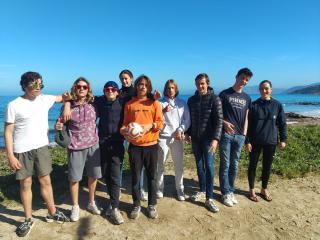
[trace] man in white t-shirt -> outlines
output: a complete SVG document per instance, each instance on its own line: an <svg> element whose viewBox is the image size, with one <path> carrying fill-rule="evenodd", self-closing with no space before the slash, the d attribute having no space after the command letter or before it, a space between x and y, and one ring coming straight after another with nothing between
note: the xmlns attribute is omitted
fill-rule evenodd
<svg viewBox="0 0 320 240"><path fill-rule="evenodd" d="M40 74L35 72L26 72L21 77L20 84L24 92L23 96L17 98L9 103L6 112L4 137L8 161L11 168L16 171L16 179L20 181L20 193L21 199L24 209L25 217L25 221L17 228L16 232L18 236L26 236L30 231L34 224L32 217L32 175L35 172L39 180L42 196L45 202L49 212L46 221L49 222L56 221L61 223L69 220L66 216L55 207L50 176L52 169L52 160L48 148L49 141L48 138L48 112L55 102L61 102L68 96L63 96L41 95L41 90L43 86L42 78Z"/></svg>

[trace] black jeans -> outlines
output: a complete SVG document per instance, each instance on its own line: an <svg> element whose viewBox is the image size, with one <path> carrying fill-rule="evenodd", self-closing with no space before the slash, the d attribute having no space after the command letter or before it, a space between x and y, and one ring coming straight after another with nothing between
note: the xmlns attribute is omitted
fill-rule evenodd
<svg viewBox="0 0 320 240"><path fill-rule="evenodd" d="M119 206L120 180L121 182L121 166L123 161L124 155L124 147L122 141L105 141L100 143L101 161L101 165L104 176L106 181L107 189L108 193L110 197L110 201L112 208L118 208Z"/></svg>
<svg viewBox="0 0 320 240"><path fill-rule="evenodd" d="M249 156L250 160L248 170L248 178L250 190L254 188L255 177L256 175L256 169L259 158L261 151L263 151L262 170L262 188L266 189L268 184L270 174L271 170L271 167L274 155L276 149L276 145L263 145L253 144L252 146L252 150Z"/></svg>
<svg viewBox="0 0 320 240"><path fill-rule="evenodd" d="M140 198L141 200L140 191L140 180L142 167L144 166L146 171L148 190L148 205L156 205L157 202L156 197L156 174L158 154L158 144L153 145L149 146L137 146L130 144L128 149L130 165L132 176L132 192L133 202L134 206L140 206Z"/></svg>

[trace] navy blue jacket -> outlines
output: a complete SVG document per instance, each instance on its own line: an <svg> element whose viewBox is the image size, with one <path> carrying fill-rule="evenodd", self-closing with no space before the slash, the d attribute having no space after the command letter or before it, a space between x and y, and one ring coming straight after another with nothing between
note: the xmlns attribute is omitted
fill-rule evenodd
<svg viewBox="0 0 320 240"><path fill-rule="evenodd" d="M260 98L252 103L252 106L249 112L248 132L247 134L246 143L256 144L263 145L276 145L280 139L281 142L285 142L287 138L287 132L286 117L281 103L274 99L268 100L264 100Z"/></svg>
<svg viewBox="0 0 320 240"><path fill-rule="evenodd" d="M213 94L213 90L209 86L207 94L202 96L198 94L198 91L196 91L195 95L189 98L187 103L190 111L191 124L187 132L193 139L200 140L207 140L211 141L215 139L219 141L221 136L223 120L222 106L221 103L220 98Z"/></svg>
<svg viewBox="0 0 320 240"><path fill-rule="evenodd" d="M118 98L114 101L108 101L104 95L99 97L95 98L95 103L97 110L99 119L98 128L98 133L100 141L103 140L119 141L123 141L124 139L120 132L120 128L122 125L124 113L124 103L123 99Z"/></svg>

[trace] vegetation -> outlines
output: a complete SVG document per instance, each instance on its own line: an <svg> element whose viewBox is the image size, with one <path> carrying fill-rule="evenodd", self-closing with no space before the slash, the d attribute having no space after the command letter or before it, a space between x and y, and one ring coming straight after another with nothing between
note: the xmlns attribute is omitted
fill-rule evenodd
<svg viewBox="0 0 320 240"><path fill-rule="evenodd" d="M281 151L277 150L273 164L273 174L283 178L289 178L302 177L309 173L320 174L320 125L298 126L289 126L288 131L288 138L286 151ZM15 179L14 172L9 168L5 154L2 150L0 153L0 204L13 204L20 200L19 193L19 186ZM53 173L51 174L55 195L68 194L67 163L66 150L60 147L55 147L50 150L53 158ZM190 144L185 144L185 169L196 171L195 163ZM247 174L248 160L249 158L247 153L243 150L239 164L239 178L246 178ZM38 189L39 189L39 184L33 184L34 191L34 202L41 202ZM217 151L215 162L215 175L218 175L219 163L219 154ZM125 157L124 169L127 174L129 170L128 158L127 153ZM257 170L257 176L260 176L261 172L261 163ZM35 177L33 182L37 183L37 179Z"/></svg>

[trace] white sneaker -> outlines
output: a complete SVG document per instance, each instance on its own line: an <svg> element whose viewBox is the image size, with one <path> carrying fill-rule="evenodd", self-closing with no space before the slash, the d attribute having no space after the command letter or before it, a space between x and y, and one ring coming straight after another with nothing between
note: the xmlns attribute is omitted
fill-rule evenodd
<svg viewBox="0 0 320 240"><path fill-rule="evenodd" d="M88 203L87 208L88 211L95 215L100 215L101 213L101 211L97 206L95 202L93 202L93 204Z"/></svg>
<svg viewBox="0 0 320 240"><path fill-rule="evenodd" d="M219 208L217 206L214 202L213 199L208 199L205 201L205 205L208 210L215 213L219 212Z"/></svg>
<svg viewBox="0 0 320 240"><path fill-rule="evenodd" d="M233 206L234 205L238 204L238 200L235 198L234 193L230 193L230 197L232 202L233 202Z"/></svg>
<svg viewBox="0 0 320 240"><path fill-rule="evenodd" d="M110 217L114 224L119 225L123 223L124 221L122 216L118 208L113 208L115 209L112 209Z"/></svg>
<svg viewBox="0 0 320 240"><path fill-rule="evenodd" d="M222 200L223 204L229 207L233 207L234 204L233 204L230 194L225 194L227 195L222 195Z"/></svg>
<svg viewBox="0 0 320 240"><path fill-rule="evenodd" d="M202 201L206 199L206 193L204 192L196 192L196 194L192 195L191 198L192 201L197 202Z"/></svg>
<svg viewBox="0 0 320 240"><path fill-rule="evenodd" d="M185 195L183 190L177 190L177 197L179 201L185 201Z"/></svg>
<svg viewBox="0 0 320 240"><path fill-rule="evenodd" d="M156 195L158 199L164 198L163 197L163 193L161 191L157 191Z"/></svg>
<svg viewBox="0 0 320 240"><path fill-rule="evenodd" d="M148 201L148 193L146 192L142 189L140 191L141 196L141 200L144 201Z"/></svg>
<svg viewBox="0 0 320 240"><path fill-rule="evenodd" d="M71 212L70 219L72 222L75 222L79 220L80 212L80 210L79 205L76 205L72 206Z"/></svg>

